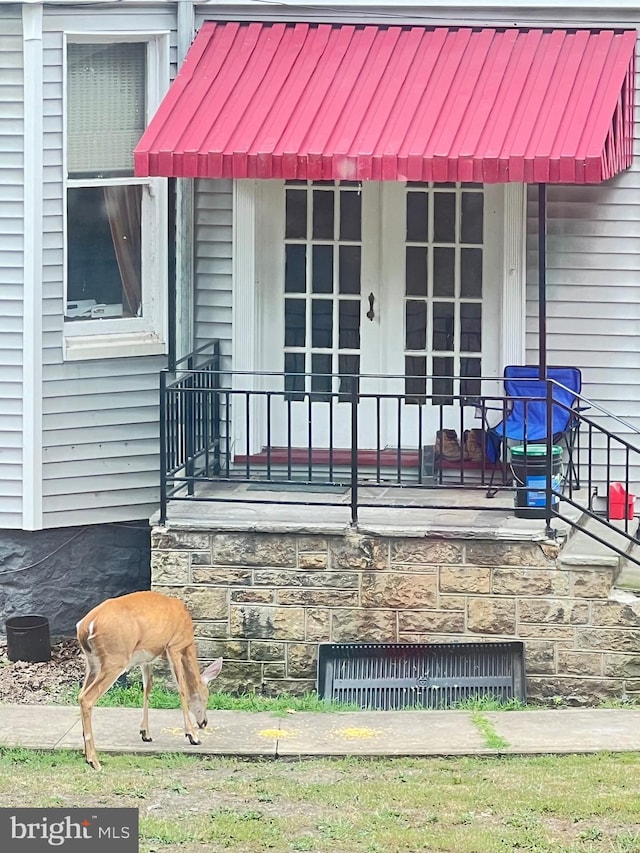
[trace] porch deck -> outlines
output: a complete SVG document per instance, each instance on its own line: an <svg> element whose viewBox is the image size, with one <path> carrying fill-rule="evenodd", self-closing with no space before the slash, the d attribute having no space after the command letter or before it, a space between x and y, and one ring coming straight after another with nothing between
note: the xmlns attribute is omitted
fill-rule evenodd
<svg viewBox="0 0 640 853"><path fill-rule="evenodd" d="M409 537L476 538L517 541L540 541L546 539L544 518L517 518L514 513L514 496L511 490L498 491L494 497L488 499L482 491L442 487L435 490L408 487L400 489L377 486L359 488L359 512L357 529L359 533ZM350 516L350 492L348 487L298 486L294 484L268 486L257 483L207 483L198 485L194 496L169 500L167 507L167 526L176 528L236 531L343 534L352 528ZM560 542L567 538L572 525L560 519L554 519L551 524ZM562 513L577 521L582 513L568 505ZM573 492L577 504L587 499L586 493ZM150 519L153 526L159 523L159 512Z"/></svg>

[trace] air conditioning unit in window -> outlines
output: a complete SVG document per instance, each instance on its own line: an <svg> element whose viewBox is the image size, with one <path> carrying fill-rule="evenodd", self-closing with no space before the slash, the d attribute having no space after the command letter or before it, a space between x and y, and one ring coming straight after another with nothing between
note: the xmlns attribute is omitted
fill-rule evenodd
<svg viewBox="0 0 640 853"><path fill-rule="evenodd" d="M65 316L68 318L81 318L90 317L92 308L96 306L97 304L95 299L87 299L81 300L71 301L67 303Z"/></svg>
<svg viewBox="0 0 640 853"><path fill-rule="evenodd" d="M117 304L97 304L92 307L90 311L90 318L122 317L122 303Z"/></svg>

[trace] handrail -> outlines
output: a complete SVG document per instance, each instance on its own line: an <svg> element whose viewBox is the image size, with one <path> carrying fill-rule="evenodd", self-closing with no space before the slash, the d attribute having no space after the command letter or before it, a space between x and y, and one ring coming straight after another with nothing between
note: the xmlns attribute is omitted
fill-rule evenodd
<svg viewBox="0 0 640 853"><path fill-rule="evenodd" d="M190 353L175 361L175 369L165 368L162 370L165 372L175 372L179 369L178 366L184 362L193 363L196 356L200 354L210 347L213 349L212 356L219 355L220 349L220 343L216 340L208 341ZM194 368L186 368L190 370Z"/></svg>
<svg viewBox="0 0 640 853"><path fill-rule="evenodd" d="M626 523L623 531L592 508L593 491L613 481L618 471L628 493L633 478L640 479L640 429L580 394L573 394L579 405L570 407L555 397L554 386L571 391L555 379L546 379L545 393L517 398L494 392L504 377L472 377L480 390L490 382L490 394L433 392L432 380L446 379L456 391L465 377L424 376L425 393L406 393L403 374L314 374L313 379L324 390L313 390L311 374L276 371L234 371L221 369L219 342L213 340L178 361L175 370L163 369L160 378L160 461L161 465L160 522L165 524L169 500L232 501L228 496L203 494L204 484L245 483L268 480L272 484L307 484L343 485L350 489L351 521L357 525L359 508L368 505L359 491L362 484L402 490L407 487L427 489L452 488L487 490L488 479L498 475L499 489L515 490L505 456L490 468L484 449L481 461L473 464L462 459L459 464L447 467L440 456L430 463L427 451L434 439L429 430L455 427L461 436L475 421L468 410L497 404L504 417L514 399L546 403L546 434L545 523L548 536L554 536L552 522L556 517L604 542L567 513L564 507L581 510L585 519L594 519L632 545L639 542ZM559 407L569 411L579 428L575 463L587 488L586 507L571 479L560 488L553 482L552 411ZM337 403L351 408L347 422L351 437L346 447L334 442L334 409ZM396 407L393 450L383 444L381 422L383 407ZM312 412L325 411L329 438L324 451L315 446ZM240 423L245 436L264 435L263 445L256 450L235 445L233 431ZM306 425L301 447L292 444L294 406L301 406ZM369 452L357 446L358 428L365 422L377 438ZM596 420L602 414L638 439L620 437ZM273 439L278 423L273 413L276 406L281 406L282 450ZM474 508L504 511L487 500ZM242 377L251 378L250 387L243 387ZM304 497L279 502L304 503ZM436 507L432 497L425 506ZM365 387L373 379L375 388ZM383 387L393 382L398 388ZM317 505L333 505L330 500Z"/></svg>

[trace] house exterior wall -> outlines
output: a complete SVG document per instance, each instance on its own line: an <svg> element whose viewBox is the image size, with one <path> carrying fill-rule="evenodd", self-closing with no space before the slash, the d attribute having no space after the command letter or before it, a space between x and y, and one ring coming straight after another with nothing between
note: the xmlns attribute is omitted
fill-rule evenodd
<svg viewBox="0 0 640 853"><path fill-rule="evenodd" d="M23 228L24 206L24 182L22 145L24 117L22 34L20 9L18 5L4 8L0 20L0 210L2 237L0 244L0 397L2 402L0 406L0 527L20 527L22 516L23 443L22 438L23 388L22 365L24 296L24 243Z"/></svg>
<svg viewBox="0 0 640 853"><path fill-rule="evenodd" d="M112 571L92 545L104 535L96 525L147 518L158 506L158 372L167 362L163 356L64 361L63 354L64 248L63 99L63 32L171 32L172 66L176 66L175 2L53 3L43 6L42 222L25 222L24 76L22 6L0 1L0 213L3 223L0 263L0 530L22 530L25 500L33 500L24 468L26 454L37 454L42 468L41 527L52 530L52 537L0 535L0 564L11 580L0 613L11 616L16 606L47 611L59 597L65 612L53 609L56 629L90 607L90 598L147 585L142 559L134 571L126 558ZM391 558L393 544L377 542L370 547L387 552L383 565L360 563L350 544L299 538L281 543L285 551L269 557L259 536L239 543L240 550L261 555L262 565L248 564L219 534L183 541L158 532L154 540L154 585L185 597L195 609L202 653L222 651L235 665L225 669L234 685L293 682L306 689L314 678L314 644L325 639L358 639L361 622L375 615L376 639L423 639L407 614L400 620L396 598L404 578L419 579L411 603L429 637L527 636L531 686L541 694L583 669L599 694L636 691L634 651L639 631L634 613L606 598L612 581L608 570L566 571L555 563L488 564L490 548L482 559L469 558L469 544L450 543L461 560L413 563ZM640 265L640 163L601 187L549 187L547 285L550 363L574 363L583 369L586 395L640 427L640 401L632 389L640 377L638 276ZM233 189L230 182L198 181L195 190L195 343L219 338L226 365L230 365L232 346ZM300 19L387 22L390 4L311 2L302 6L242 2L236 5L204 4L196 9L196 28L210 18ZM36 392L24 379L25 258L34 229L41 233L42 330L36 347L42 352L42 424L24 424L25 399ZM539 0L533 10L518 7L519 25L640 25L636 1L606 6L591 0L560 7L549 0ZM400 20L448 24L457 22L513 25L513 4L479 1L468 3L405 2ZM535 187L529 193L527 292L527 349L529 360L537 358ZM86 596L64 601L55 582L48 585L51 598L31 599L26 593L41 586L38 576L24 570L37 563L70 592L84 585ZM61 540L53 529L87 525L86 548L75 541L61 551L60 569L50 567ZM333 608L337 589L354 607ZM37 426L38 447L24 446ZM349 572L340 552L357 562ZM640 131L636 123L636 162L640 153ZM145 542L135 541L131 551L143 553ZM89 572L97 587L85 582Z"/></svg>
<svg viewBox="0 0 640 853"><path fill-rule="evenodd" d="M361 535L329 536L314 534L231 532L155 528L152 534L152 588L184 600L194 617L200 660L226 659L218 685L225 690L305 693L316 689L318 643L379 642L438 643L509 640L524 641L528 700L544 702L560 697L572 704L592 704L607 698L635 697L640 694L638 643L640 636L640 611L637 605L610 596L616 572L610 565L563 565L556 545L528 542L390 537Z"/></svg>
<svg viewBox="0 0 640 853"><path fill-rule="evenodd" d="M63 92L62 35L65 30L94 32L171 31L172 61L176 63L175 4L166 2L144 5L128 1L111 4L46 4L43 15L44 95L43 115L44 165L42 348L42 527L140 518L155 510L158 495L157 372L166 363L163 357L134 357L65 362L62 355L63 249L63 166L62 162ZM640 324L635 288L640 264L640 243L636 212L640 206L640 165L600 187L549 187L548 296L550 361L576 363L584 372L585 394L634 424L640 424L640 404L628 388L640 377L640 356L634 346ZM23 243L23 116L21 7L3 2L0 23L2 75L0 81L0 137L3 148L1 204L5 237L1 247L0 380L3 402L0 425L0 527L21 528L23 521L23 389L22 385ZM232 328L232 183L198 180L195 195L195 343L220 338L225 363L230 365ZM247 2L234 5L206 4L196 7L196 29L207 19L243 18L388 21L388 4L354 0L340 4L312 2L301 7ZM640 25L636 4L567 3L564 7L544 1L518 11L518 25ZM474 3L405 3L400 20L427 22L513 25L512 4L478 1ZM537 358L535 188L530 189L527 321L527 350L530 361ZM640 130L636 135L636 156L640 151Z"/></svg>
<svg viewBox="0 0 640 853"><path fill-rule="evenodd" d="M174 12L168 7L148 8L122 7L107 8L47 6L43 24L44 76L45 211L43 261L43 501L43 528L137 519L150 516L158 501L158 372L167 363L164 357L127 357L68 362L63 359L64 246L63 241L64 192L62 155L63 103L63 36L65 32L105 33L175 31Z"/></svg>

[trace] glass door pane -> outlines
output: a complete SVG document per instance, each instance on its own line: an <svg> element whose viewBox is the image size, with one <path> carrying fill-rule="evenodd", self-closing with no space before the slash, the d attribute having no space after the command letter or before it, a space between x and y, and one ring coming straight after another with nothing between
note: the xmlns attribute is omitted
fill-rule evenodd
<svg viewBox="0 0 640 853"><path fill-rule="evenodd" d="M483 295L484 188L480 185L428 184L408 184L406 190L405 208L406 222L405 259L405 327L404 334L406 393L414 395L415 403L425 403L425 397L415 392L422 388L424 394L438 394L438 403L451 403L451 395L480 393L479 383L475 378L481 375ZM430 389L426 379L429 374L434 378Z"/></svg>
<svg viewBox="0 0 640 853"><path fill-rule="evenodd" d="M301 400L304 393L312 393L314 402L329 401L331 391L344 394L356 379L360 369L360 337L362 258L362 197L360 184L324 182L312 183L287 183L285 195L285 227L284 346L287 389L291 391L290 399ZM314 373L305 381L293 374Z"/></svg>

